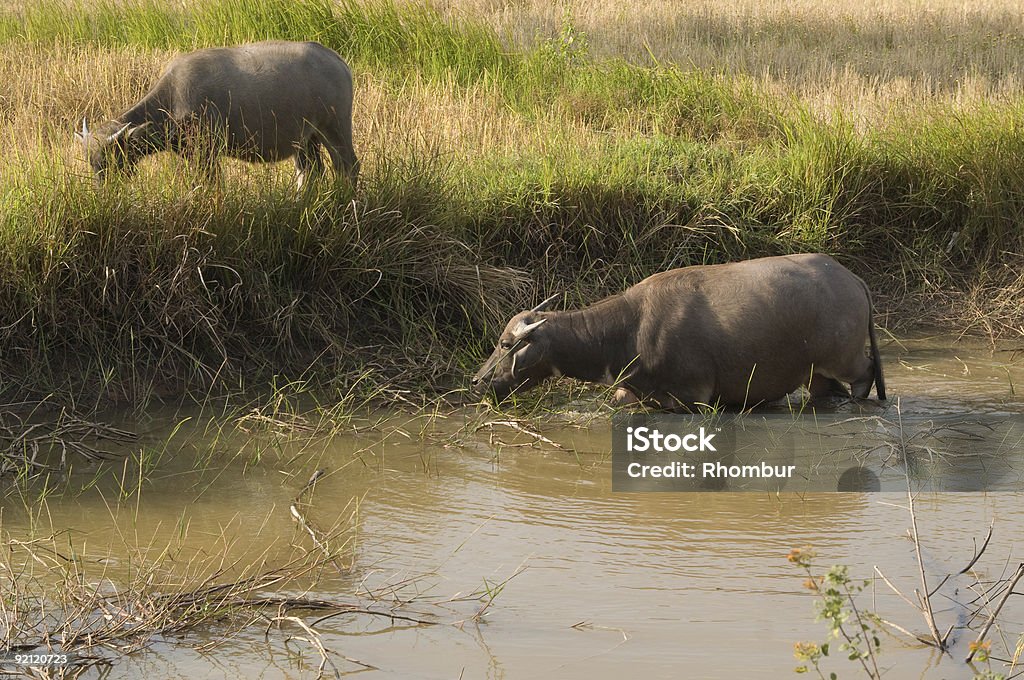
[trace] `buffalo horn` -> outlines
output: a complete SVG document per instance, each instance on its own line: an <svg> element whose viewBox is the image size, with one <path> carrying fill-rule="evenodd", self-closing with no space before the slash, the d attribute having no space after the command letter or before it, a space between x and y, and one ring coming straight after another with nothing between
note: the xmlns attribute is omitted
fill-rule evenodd
<svg viewBox="0 0 1024 680"><path fill-rule="evenodd" d="M538 312L542 311L562 295L560 294L555 294L546 299L531 310L531 312Z"/></svg>
<svg viewBox="0 0 1024 680"><path fill-rule="evenodd" d="M118 130L114 133L109 136L107 140L111 142L119 138L131 125L130 123L126 123Z"/></svg>
<svg viewBox="0 0 1024 680"><path fill-rule="evenodd" d="M532 323L519 326L514 333L514 337L517 342L524 339L526 337L538 327L549 320L545 318Z"/></svg>

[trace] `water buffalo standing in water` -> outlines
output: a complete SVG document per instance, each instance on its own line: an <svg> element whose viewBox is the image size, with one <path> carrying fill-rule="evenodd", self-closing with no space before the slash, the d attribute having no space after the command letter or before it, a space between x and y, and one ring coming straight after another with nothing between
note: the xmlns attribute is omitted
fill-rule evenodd
<svg viewBox="0 0 1024 680"><path fill-rule="evenodd" d="M703 403L746 407L781 398L805 384L813 396L850 395L843 383L850 383L854 397L866 398L875 383L879 400L885 400L885 387L873 321L870 292L863 281L826 254L801 254L706 266L694 266L658 273L619 293L584 309L558 312L543 311L553 298L510 319L497 346L471 382L478 393L491 389L499 399L561 375L619 387L615 397L619 404L637 400L670 410L688 409ZM870 343L870 357L865 355L865 341Z"/></svg>
<svg viewBox="0 0 1024 680"><path fill-rule="evenodd" d="M84 118L75 138L82 142L93 170L100 179L111 169L130 171L139 159L151 153L168 149L200 160L210 172L215 172L217 151L252 162L283 160L294 156L298 186L323 166L321 147L326 147L336 173L344 172L354 186L359 166L353 147L351 126L353 91L351 70L337 53L317 43L268 41L233 47L204 49L178 56L167 65L155 85L138 103L116 118L90 130Z"/></svg>

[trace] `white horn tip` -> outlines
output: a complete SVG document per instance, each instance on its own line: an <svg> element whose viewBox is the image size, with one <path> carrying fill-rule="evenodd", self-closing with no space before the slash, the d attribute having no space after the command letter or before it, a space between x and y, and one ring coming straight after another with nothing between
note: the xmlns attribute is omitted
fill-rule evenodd
<svg viewBox="0 0 1024 680"><path fill-rule="evenodd" d="M562 293L558 293L551 296L532 309L531 311L536 312L542 311L559 298L561 297Z"/></svg>

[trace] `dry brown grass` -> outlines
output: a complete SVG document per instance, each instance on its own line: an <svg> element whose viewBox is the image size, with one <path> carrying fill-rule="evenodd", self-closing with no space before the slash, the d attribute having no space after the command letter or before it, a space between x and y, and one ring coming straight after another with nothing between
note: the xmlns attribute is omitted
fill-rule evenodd
<svg viewBox="0 0 1024 680"><path fill-rule="evenodd" d="M937 104L968 108L983 100L1016 99L1024 82L1024 3L1012 0L914 2L902 3L884 0L833 5L803 0L781 0L773 3L657 0L638 6L620 1L547 3L540 0L435 0L433 4L451 18L486 22L514 46L527 47L558 37L567 20L580 34L592 56L650 63L654 59L723 74L748 76L771 92L799 98L820 112L841 111L869 122L881 121L894 111ZM85 114L92 120L117 114L143 92L172 53L135 48L47 47L5 45L0 63L0 121L22 131L50 122L63 129ZM482 86L468 92L460 88L426 86L412 77L399 91L383 87L373 74L361 73L356 113L360 146L371 149L411 129L432 145L471 150L506 150L543 142L543 121L528 124L505 110L495 93ZM567 116L559 115L553 126L565 127ZM13 8L25 3L15 0L4 4Z"/></svg>
<svg viewBox="0 0 1024 680"><path fill-rule="evenodd" d="M1024 3L1014 0L907 2L872 0L861 3L823 3L812 0L777 0L773 2L705 0L658 0L637 4L617 0L547 2L540 0L434 0L434 5L451 16L485 20L511 44L521 47L558 36L567 19L587 38L591 54L598 58L623 58L636 63L669 62L713 72L749 76L772 91L797 96L821 111L842 110L877 120L896 109L929 101L968 107L982 99L1016 98L1024 81Z"/></svg>
<svg viewBox="0 0 1024 680"><path fill-rule="evenodd" d="M568 20L596 59L621 58L637 63L670 62L724 75L749 77L768 93L796 98L823 115L838 111L859 120L862 129L913 108L970 109L980 102L1016 100L1024 83L1024 3L1015 1L899 3L888 0L832 5L803 0L782 0L774 3L658 0L637 6L622 1L545 3L538 0L435 0L434 6L455 20L484 21L513 46L528 47L546 40L557 40ZM493 86L479 84L471 88L430 84L413 77L396 87L365 71L358 74L356 145L372 154L397 142L420 153L438 153L438 149L459 149L459 155L481 156L543 146L559 136L572 145L601 143L600 135L579 123L579 101L556 106L541 119L526 121L507 109ZM84 46L5 45L0 50L0 124L21 131L13 137L18 146L36 146L40 136L54 138L53 149L67 149L68 131L84 116L97 121L117 114L144 93L172 52L132 47L113 49ZM616 128L623 136L637 133L642 126L625 117Z"/></svg>
<svg viewBox="0 0 1024 680"><path fill-rule="evenodd" d="M559 107L529 121L507 108L495 86L480 84L465 88L452 84L432 84L413 78L395 85L375 72L356 72L359 95L354 102L355 142L364 169L373 168L382 156L425 159L434 158L447 162L487 158L494 155L514 155L523 149L550 149L551 145L579 150L608 143L607 136L588 128L574 116L571 107ZM173 52L132 47L115 50L92 46L0 45L0 125L14 133L0 137L0 174L15 173L28 159L42 157L57 160L75 174L88 172L73 134L85 116L91 124L117 116L146 93ZM291 163L282 163L274 170L290 176ZM227 160L227 164L257 172L252 165Z"/></svg>
<svg viewBox="0 0 1024 680"><path fill-rule="evenodd" d="M93 123L117 115L140 97L152 83L161 65L171 54L139 48L126 48L114 51L91 46L62 46L58 48L27 44L0 46L0 125L14 133L0 138L0 152L5 160L0 162L0 172L14 174L24 161L42 151L50 158L60 158L73 169L84 173L86 168L78 146L73 143L73 132L80 127L82 116Z"/></svg>
<svg viewBox="0 0 1024 680"><path fill-rule="evenodd" d="M936 103L968 108L980 101L1015 99L1024 84L1024 3L1014 0L911 2L873 0L863 3L826 4L805 0L780 0L775 2L700 0L685 3L661 0L636 5L619 1L587 2L575 0L550 3L539 0L434 0L434 5L455 20L484 21L514 46L527 47L558 37L568 20L580 34L592 56L650 63L654 59L712 72L750 77L771 92L798 97L820 111L842 111L875 122L898 109ZM66 123L81 112L91 119L113 115L144 91L171 53L134 48L109 49L74 47L58 50L22 45L5 47L0 66L0 120L24 129L20 119ZM516 146L535 141L521 122L506 114L493 92L424 87L412 78L404 92L383 92L371 74L360 76L359 117L364 146L375 147L375 136L392 137L395 131L419 129L427 138L464 147ZM13 9L25 3L13 0L3 4Z"/></svg>

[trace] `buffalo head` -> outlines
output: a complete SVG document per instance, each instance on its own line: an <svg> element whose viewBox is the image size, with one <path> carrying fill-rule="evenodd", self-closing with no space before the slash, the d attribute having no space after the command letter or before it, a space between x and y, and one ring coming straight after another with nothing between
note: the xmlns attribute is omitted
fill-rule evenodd
<svg viewBox="0 0 1024 680"><path fill-rule="evenodd" d="M131 172L140 158L146 155L146 147L150 142L148 135L152 124L148 122L140 125L123 124L117 121L107 122L94 131L89 130L86 119L83 118L81 130L75 130L75 137L84 147L86 158L97 178L101 180L105 178L110 170L122 172Z"/></svg>
<svg viewBox="0 0 1024 680"><path fill-rule="evenodd" d="M549 317L540 313L560 296L555 294L531 310L522 312L513 317L506 326L495 349L472 379L472 390L480 395L491 389L499 401L506 398L514 391L531 387L556 373L551 361L551 336L543 329Z"/></svg>

